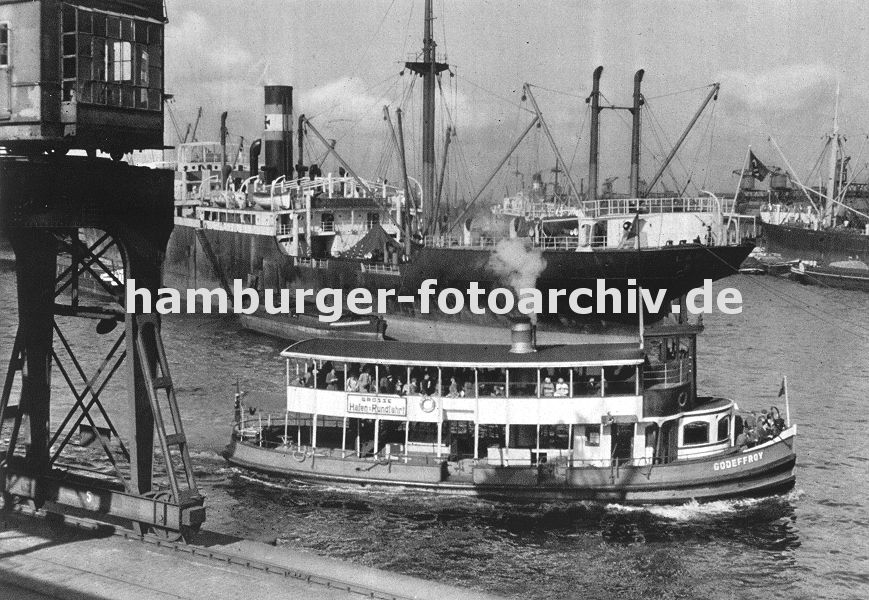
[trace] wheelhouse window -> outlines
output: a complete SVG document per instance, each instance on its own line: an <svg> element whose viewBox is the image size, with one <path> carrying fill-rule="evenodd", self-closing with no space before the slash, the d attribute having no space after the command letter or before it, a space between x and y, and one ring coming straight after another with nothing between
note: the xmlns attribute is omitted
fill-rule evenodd
<svg viewBox="0 0 869 600"><path fill-rule="evenodd" d="M158 111L162 110L163 62L162 58L163 44L162 24L141 19L109 14L64 4L62 21L63 81L63 98L67 101Z"/></svg>
<svg viewBox="0 0 869 600"><path fill-rule="evenodd" d="M730 435L729 426L730 421L729 417L725 416L718 421L717 430L717 441L723 441L729 439Z"/></svg>
<svg viewBox="0 0 869 600"><path fill-rule="evenodd" d="M9 67L9 28L8 23L0 23L0 68Z"/></svg>
<svg viewBox="0 0 869 600"><path fill-rule="evenodd" d="M709 442L709 423L697 421L685 425L683 429L683 446L705 444Z"/></svg>

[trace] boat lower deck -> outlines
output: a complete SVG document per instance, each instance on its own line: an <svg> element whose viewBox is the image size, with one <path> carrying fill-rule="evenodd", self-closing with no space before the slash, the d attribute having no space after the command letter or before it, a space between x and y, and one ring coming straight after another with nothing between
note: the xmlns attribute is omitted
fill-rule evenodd
<svg viewBox="0 0 869 600"><path fill-rule="evenodd" d="M630 462L612 461L606 465L585 464L566 458L530 465L512 465L492 464L488 459L457 459L427 455L403 455L360 457L355 451L304 447L289 445L274 447L260 446L257 442L233 439L225 452L226 459L234 465L276 475L349 484L394 486L442 493L529 500L592 500L645 504L709 500L776 493L790 489L795 481L793 470L795 462L794 441L796 430L794 425L772 440L755 447L732 451L698 459L678 460L664 464L634 464Z"/></svg>

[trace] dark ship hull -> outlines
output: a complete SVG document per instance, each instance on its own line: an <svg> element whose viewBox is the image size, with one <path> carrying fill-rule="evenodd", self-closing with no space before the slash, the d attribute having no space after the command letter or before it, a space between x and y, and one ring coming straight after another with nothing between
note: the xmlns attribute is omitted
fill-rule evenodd
<svg viewBox="0 0 869 600"><path fill-rule="evenodd" d="M283 253L274 237L207 228L200 229L176 224L167 252L164 275L166 284L177 288L220 287L221 278L230 282L235 278L254 288L340 288L395 289L398 294L417 295L421 283L427 279L438 279L437 289L448 287L466 290L470 281L478 282L482 288L510 287L509 283L490 267L494 249L472 247L420 248L408 262L393 267L340 258L296 259ZM666 290L666 300L673 300L702 285L705 279L718 280L735 272L754 246L748 243L737 246L710 247L697 244L687 244L637 250L610 249L590 252L541 251L547 265L536 281L536 287L545 293L551 289L595 288L598 279L605 279L608 287L628 291L630 279L656 296L660 289ZM608 302L606 314L576 315L563 297L556 318L563 322L575 320L637 321L636 315L617 314ZM470 315L467 305L458 318L482 323L498 321L493 315ZM418 305L392 304L388 310L408 316L416 316ZM457 316L441 315L435 308L429 318L456 320ZM202 234L207 240L215 265L199 239ZM653 320L671 312L667 302L659 315L651 315Z"/></svg>
<svg viewBox="0 0 869 600"><path fill-rule="evenodd" d="M781 254L784 258L830 262L845 260L854 258L865 260L869 255L869 236L854 228L843 228L819 230L790 226L762 223L762 233L767 251Z"/></svg>

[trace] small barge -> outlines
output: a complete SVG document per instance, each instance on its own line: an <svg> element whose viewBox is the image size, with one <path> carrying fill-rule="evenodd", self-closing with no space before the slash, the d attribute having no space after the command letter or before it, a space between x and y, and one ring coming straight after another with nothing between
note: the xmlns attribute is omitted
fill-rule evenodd
<svg viewBox="0 0 869 600"><path fill-rule="evenodd" d="M740 413L732 400L696 394L696 330L682 326L660 327L641 343L535 346L530 324L515 325L511 345L373 342L355 340L313 339L295 343L281 353L286 362L287 407L281 417L248 417L236 396L236 424L224 457L233 465L294 478L367 485L391 485L430 491L519 500L591 500L630 503L667 503L780 493L794 486L796 426L781 420L773 432Z"/></svg>

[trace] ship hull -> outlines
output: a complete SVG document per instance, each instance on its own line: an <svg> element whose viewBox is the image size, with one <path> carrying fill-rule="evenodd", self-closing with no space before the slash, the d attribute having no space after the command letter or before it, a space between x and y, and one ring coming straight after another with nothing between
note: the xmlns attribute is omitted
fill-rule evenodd
<svg viewBox="0 0 869 600"><path fill-rule="evenodd" d="M847 260L856 257L862 260L869 256L869 236L853 230L814 230L805 228L763 223L762 233L767 251L781 254L784 258L828 262Z"/></svg>
<svg viewBox="0 0 869 600"><path fill-rule="evenodd" d="M615 502L630 504L669 504L752 496L763 496L786 492L794 486L795 444L795 427L775 439L760 446L723 455L659 465L604 467L578 467L544 464L532 466L488 466L483 462L454 470L448 461L439 459L403 461L401 457L385 460L342 458L340 451L300 450L268 448L234 438L224 451L225 460L236 466L278 476L348 485L399 487L429 492L510 500L541 501L563 500Z"/></svg>
<svg viewBox="0 0 869 600"><path fill-rule="evenodd" d="M283 253L274 237L208 228L197 231L194 227L176 225L167 253L164 275L167 285L180 288L220 287L222 278L230 282L234 279L263 288L338 288L395 289L398 294L416 295L424 279L436 279L439 290L450 286L464 291L473 280L486 290L510 286L492 267L493 248L421 248L409 262L390 268L364 268L359 261L332 257L314 261L296 260ZM589 288L595 290L598 280L605 279L607 287L625 292L631 287L641 286L656 296L659 290L665 290L665 300L670 301L703 284L705 279L716 280L735 273L752 248L751 244L723 247L684 244L655 249L578 252L544 250L541 254L547 265L535 282L539 290ZM636 321L636 314L620 314L608 303L606 312L583 317L571 310L565 297L559 301L556 318L560 320L593 320ZM388 305L388 311L408 316L419 316L420 304L393 304ZM471 322L498 324L501 320L487 311L487 315L471 315L466 306L460 317ZM204 235L217 264L213 263L198 237ZM651 317L663 317L670 309L665 301L661 313Z"/></svg>
<svg viewBox="0 0 869 600"><path fill-rule="evenodd" d="M790 267L791 278L801 283L826 287L831 287L843 289L869 292L869 271L863 270L829 267L814 267L806 265L799 267Z"/></svg>

